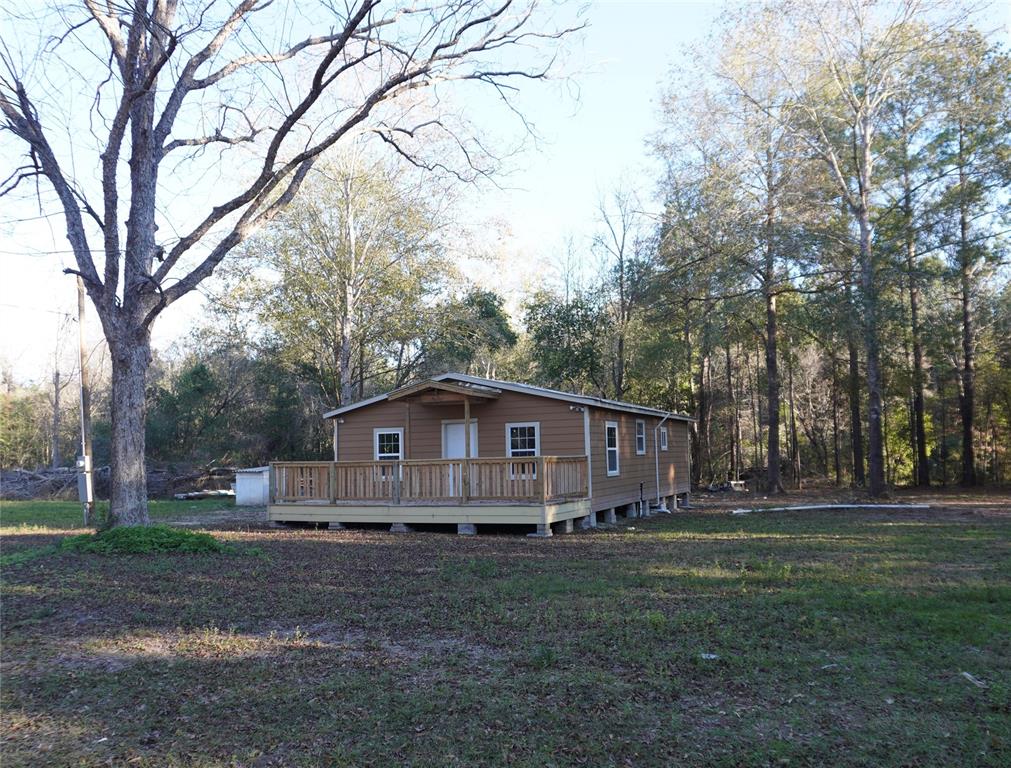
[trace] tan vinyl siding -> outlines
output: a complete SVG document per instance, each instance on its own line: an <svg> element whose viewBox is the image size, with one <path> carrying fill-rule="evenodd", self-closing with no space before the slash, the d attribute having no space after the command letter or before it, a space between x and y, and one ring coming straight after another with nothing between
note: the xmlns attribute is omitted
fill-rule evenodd
<svg viewBox="0 0 1011 768"><path fill-rule="evenodd" d="M656 497L654 429L660 418L587 406L589 410L591 466L594 512L638 501L642 482L644 496L651 500ZM463 420L463 404L432 405L396 400L379 402L342 415L337 429L338 461L366 461L374 459L374 429L379 428L404 428L404 459L437 459L442 457L442 424L444 420ZM569 456L585 454L583 412L574 410L568 402L504 390L498 399L485 402L471 402L471 416L478 424L478 457L501 457L507 455L505 425L514 422L539 422L539 451L541 455ZM681 494L689 490L689 450L688 423L682 420L667 420L669 450L660 452L661 495ZM618 422L620 475L607 477L604 425L608 420ZM640 418L646 422L646 454L635 455L635 421Z"/></svg>
<svg viewBox="0 0 1011 768"><path fill-rule="evenodd" d="M462 404L432 405L396 400L379 402L345 414L337 427L338 444L337 461L370 460L374 458L374 428L404 428L405 459L439 459L442 454L442 421L463 420ZM530 395L505 391L498 399L485 402L471 401L471 418L478 423L478 457L501 457L506 455L505 424L515 422L539 422L539 454L561 456L584 455L583 413L571 410L569 403Z"/></svg>
<svg viewBox="0 0 1011 768"><path fill-rule="evenodd" d="M640 483L642 496L649 500L656 500L656 445L654 441L654 430L661 418L592 407L590 414L590 436L593 495L592 506L595 511L637 502L640 497ZM668 451L660 450L660 495L664 497L689 491L688 446L688 423L681 420L669 420L663 423L668 429ZM606 466L605 427L608 421L618 423L619 475L608 476ZM636 422L640 419L646 422L646 452L643 456L636 453Z"/></svg>

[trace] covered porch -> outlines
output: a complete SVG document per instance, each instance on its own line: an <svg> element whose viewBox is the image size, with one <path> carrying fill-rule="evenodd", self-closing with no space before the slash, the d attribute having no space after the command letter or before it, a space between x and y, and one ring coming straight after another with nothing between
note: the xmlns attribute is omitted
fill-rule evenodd
<svg viewBox="0 0 1011 768"><path fill-rule="evenodd" d="M467 525L488 524L515 524L536 525L543 534L548 532L552 523L589 516L589 468L586 456L537 456L521 459L500 457L459 459L341 462L275 462L270 465L269 519L276 522L421 524L426 523Z"/></svg>
<svg viewBox="0 0 1011 768"><path fill-rule="evenodd" d="M387 396L387 402L402 404L405 416L402 431L396 441L395 456L381 455L377 444L375 459L400 459L423 458L407 452L407 445L418 442L412 432L412 413L419 416L422 425L431 420L434 413L439 413L441 432L436 442L427 437L420 448L430 451L434 448L442 454L435 454L445 460L479 457L476 432L477 422L473 417L472 409L496 401L502 394L502 390L491 387L426 380L399 388ZM335 447L338 443L337 437L339 425L335 420ZM335 453L335 461L349 458Z"/></svg>

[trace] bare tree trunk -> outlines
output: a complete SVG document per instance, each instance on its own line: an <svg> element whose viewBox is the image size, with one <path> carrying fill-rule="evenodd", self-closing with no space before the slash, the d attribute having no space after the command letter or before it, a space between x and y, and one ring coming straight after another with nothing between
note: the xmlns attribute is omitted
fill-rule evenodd
<svg viewBox="0 0 1011 768"><path fill-rule="evenodd" d="M360 343L358 351L358 370L357 391L358 399L361 400L365 398L365 381L366 375L365 364L365 345Z"/></svg>
<svg viewBox="0 0 1011 768"><path fill-rule="evenodd" d="M710 428L711 400L707 382L710 378L710 359L709 350L704 348L700 357L698 373L698 417L697 428L699 452L699 480L712 481L712 461L710 440L711 436Z"/></svg>
<svg viewBox="0 0 1011 768"><path fill-rule="evenodd" d="M894 474L890 457L887 437L888 433L888 418L889 412L887 408L882 408L882 421L884 438L882 444L883 465L885 473L885 482L890 485L894 483Z"/></svg>
<svg viewBox="0 0 1011 768"><path fill-rule="evenodd" d="M339 367L339 390L341 405L347 405L351 403L353 398L352 352L352 313L350 309L355 299L349 285L345 287L345 305L340 330Z"/></svg>
<svg viewBox="0 0 1011 768"><path fill-rule="evenodd" d="M959 248L962 362L961 376L960 409L962 436L962 458L961 485L969 487L977 484L974 443L975 377L974 346L974 330L971 310L972 266L971 248L968 235L969 229L966 195L966 176L962 159L964 148L964 129L960 122L959 131L959 188L960 192L959 231L960 237Z"/></svg>
<svg viewBox="0 0 1011 768"><path fill-rule="evenodd" d="M767 477L768 493L773 494L784 492L781 476L780 434L780 385L778 367L778 320L775 294L767 291L765 298L766 314L765 361L766 362L768 415L767 456Z"/></svg>
<svg viewBox="0 0 1011 768"><path fill-rule="evenodd" d="M54 392L53 397L52 428L51 453L51 467L56 470L61 464L61 460L59 439L60 423L60 396L61 390L60 373L58 368L54 370L53 383Z"/></svg>
<svg viewBox="0 0 1011 768"><path fill-rule="evenodd" d="M139 340L122 339L111 345L112 373L110 464L110 505L108 526L149 524L145 461L146 376L151 360L149 335L145 334Z"/></svg>
<svg viewBox="0 0 1011 768"><path fill-rule="evenodd" d="M863 314L863 330L867 372L868 412L868 486L871 496L882 496L886 491L883 449L882 414L883 401L878 328L877 285L872 252L872 230L868 208L864 204L859 213L860 245L860 283Z"/></svg>
<svg viewBox="0 0 1011 768"><path fill-rule="evenodd" d="M356 306L356 293L354 284L359 278L359 261L354 199L355 189L353 183L353 178L356 166L352 164L342 176L343 188L344 222L344 242L350 266L344 285L340 347L340 394L342 405L351 404L353 397L352 358L352 344Z"/></svg>
<svg viewBox="0 0 1011 768"><path fill-rule="evenodd" d="M790 441L792 470L794 477L794 483L797 488L801 488L801 460L798 439L794 383L794 367L792 355L792 338L791 340L790 350L791 355L788 359L788 393L790 404Z"/></svg>
<svg viewBox="0 0 1011 768"><path fill-rule="evenodd" d="M973 322L971 312L970 287L967 271L963 268L961 279L962 345L963 363L961 373L960 408L962 440L962 456L961 485L969 487L977 484L975 463L974 432L975 389L973 337Z"/></svg>
<svg viewBox="0 0 1011 768"><path fill-rule="evenodd" d="M776 278L775 237L776 209L775 186L771 137L767 134L767 145L765 153L764 181L765 185L764 252L764 264L762 276L762 286L765 302L766 325L765 340L768 412L769 423L767 461L767 484L770 495L784 491L781 475L780 428L780 384L778 368L778 326L777 299L774 288Z"/></svg>
<svg viewBox="0 0 1011 768"><path fill-rule="evenodd" d="M849 373L848 392L850 411L850 426L853 479L854 484L861 487L866 484L862 426L860 403L860 376L859 355L852 323L847 328L847 338ZM847 289L848 304L852 312L856 312L856 306L851 299L851 291L848 284Z"/></svg>
<svg viewBox="0 0 1011 768"><path fill-rule="evenodd" d="M735 437L737 448L737 456L736 460L737 474L735 479L739 479L745 461L743 435L744 430L740 410L740 404L745 395L746 377L744 369L743 349L739 343L736 357L738 364L735 398L735 414L736 418Z"/></svg>
<svg viewBox="0 0 1011 768"><path fill-rule="evenodd" d="M707 348L704 358L703 386L707 394L706 403L707 414L705 424L704 444L706 455L707 472L710 479L715 479L717 473L715 467L713 437L712 431L714 422L715 390L713 382L713 369L712 350Z"/></svg>
<svg viewBox="0 0 1011 768"><path fill-rule="evenodd" d="M731 420L730 439L730 475L732 479L739 479L740 469L740 428L737 398L733 380L732 367L731 345L728 332L725 347L725 359L728 396Z"/></svg>
<svg viewBox="0 0 1011 768"><path fill-rule="evenodd" d="M754 383L752 389L752 396L753 396L755 420L754 426L757 455L756 467L761 467L765 465L764 446L761 433L762 415L762 399L759 394L759 379L758 375L759 361L759 354L756 349L755 365L753 371L753 375Z"/></svg>
<svg viewBox="0 0 1011 768"><path fill-rule="evenodd" d="M944 373L938 374L938 392L940 400L941 417L940 420L941 428L939 450L941 465L942 486L946 486L948 482L948 413L947 390Z"/></svg>
<svg viewBox="0 0 1011 768"><path fill-rule="evenodd" d="M921 454L926 452L920 446L917 410L919 406L917 398L917 389L915 381L911 380L910 385L908 406L909 414L910 446L912 453L912 465L911 481L914 486L925 486L922 482L925 469L930 470L923 462ZM915 379L915 353L910 357L907 349L907 362L913 370L913 379ZM928 481L929 486L929 471L927 471Z"/></svg>
<svg viewBox="0 0 1011 768"><path fill-rule="evenodd" d="M916 275L916 245L912 222L912 208L910 200L908 173L905 180L906 188L907 227L906 238L906 266L907 270L910 307L910 324L913 364L912 386L913 390L913 447L915 451L915 485L925 487L930 485L929 463L926 445L924 379L924 362L919 315L919 287Z"/></svg>
<svg viewBox="0 0 1011 768"><path fill-rule="evenodd" d="M831 360L832 368L831 396L832 402L833 465L835 478L835 484L837 487L842 485L839 428L838 399L838 377L836 361L834 355Z"/></svg>

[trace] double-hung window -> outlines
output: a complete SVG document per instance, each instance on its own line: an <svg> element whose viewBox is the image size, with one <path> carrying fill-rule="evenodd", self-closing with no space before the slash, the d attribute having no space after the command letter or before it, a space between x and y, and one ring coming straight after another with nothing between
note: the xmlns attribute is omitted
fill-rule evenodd
<svg viewBox="0 0 1011 768"><path fill-rule="evenodd" d="M605 447L607 476L616 476L620 473L618 434L618 426L617 422L609 421L605 423Z"/></svg>
<svg viewBox="0 0 1011 768"><path fill-rule="evenodd" d="M506 450L508 458L518 458L535 457L540 455L539 434L539 422L525 422L521 423L507 423L506 428ZM522 477L536 477L536 462L518 462L510 464L510 474L511 478Z"/></svg>
<svg viewBox="0 0 1011 768"><path fill-rule="evenodd" d="M403 428L375 428L374 433L374 455L376 461L398 461L403 459ZM378 478L384 480L392 476L392 468L387 466L379 466L378 471Z"/></svg>
<svg viewBox="0 0 1011 768"><path fill-rule="evenodd" d="M666 426L659 427L659 442L660 450L664 451L668 451L668 431Z"/></svg>
<svg viewBox="0 0 1011 768"><path fill-rule="evenodd" d="M638 419L635 423L635 427L636 455L645 455L647 451L646 432L646 425L644 420Z"/></svg>
<svg viewBox="0 0 1011 768"><path fill-rule="evenodd" d="M403 428L378 428L374 430L375 452L375 460L380 461L401 460L403 457Z"/></svg>

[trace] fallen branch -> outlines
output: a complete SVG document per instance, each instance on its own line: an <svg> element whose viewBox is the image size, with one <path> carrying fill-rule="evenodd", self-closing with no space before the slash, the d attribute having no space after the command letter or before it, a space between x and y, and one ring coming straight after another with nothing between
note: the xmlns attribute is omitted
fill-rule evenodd
<svg viewBox="0 0 1011 768"><path fill-rule="evenodd" d="M730 515L745 515L754 512L784 512L818 510L830 510L835 509L842 510L865 509L908 510L926 510L931 508L929 504L883 504L867 503L865 504L834 504L800 505L784 507L744 509L743 508L732 510Z"/></svg>

